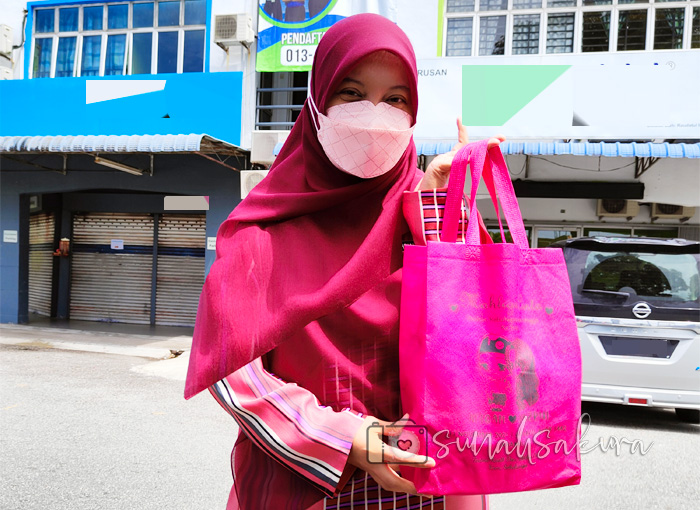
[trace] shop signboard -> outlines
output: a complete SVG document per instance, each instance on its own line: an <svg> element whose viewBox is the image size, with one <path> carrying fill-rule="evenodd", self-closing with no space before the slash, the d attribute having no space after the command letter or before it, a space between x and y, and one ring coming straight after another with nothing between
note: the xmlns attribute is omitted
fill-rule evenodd
<svg viewBox="0 0 700 510"><path fill-rule="evenodd" d="M420 107L415 137L423 140L456 138L455 118L461 115L472 137L481 138L500 133L511 139L598 139L602 140L657 139L700 139L700 102L697 95L697 85L700 81L700 68L694 53L667 53L657 52L654 59L625 55L591 56L587 55L541 56L533 59L508 57L442 57L418 60Z"/></svg>
<svg viewBox="0 0 700 510"><path fill-rule="evenodd" d="M256 68L257 72L275 72L306 71L310 70L314 55L319 42L323 35L334 23L351 15L366 12L377 13L395 21L397 0L308 0L302 1L280 0L260 0L258 11L258 35Z"/></svg>

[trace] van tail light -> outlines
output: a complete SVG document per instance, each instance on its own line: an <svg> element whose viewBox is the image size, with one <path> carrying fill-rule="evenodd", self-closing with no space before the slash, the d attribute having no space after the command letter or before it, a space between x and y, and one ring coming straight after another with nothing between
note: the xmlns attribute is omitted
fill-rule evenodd
<svg viewBox="0 0 700 510"><path fill-rule="evenodd" d="M644 398L629 398L628 403L631 404L644 405L648 405L648 400Z"/></svg>

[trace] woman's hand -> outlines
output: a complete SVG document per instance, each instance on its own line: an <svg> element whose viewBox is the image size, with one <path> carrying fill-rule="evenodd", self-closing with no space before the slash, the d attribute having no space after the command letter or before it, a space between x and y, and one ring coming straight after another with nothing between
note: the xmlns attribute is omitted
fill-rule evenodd
<svg viewBox="0 0 700 510"><path fill-rule="evenodd" d="M417 495L416 489L413 483L401 477L397 471L397 465L408 465L419 468L431 468L435 466L435 462L433 458L418 455L393 447L382 441L382 434L392 436L400 435L402 428L408 422L400 423L407 418L406 414L402 419L395 423L383 421L371 416L366 418L354 438L349 457L349 463L367 472L384 490Z"/></svg>
<svg viewBox="0 0 700 510"><path fill-rule="evenodd" d="M458 141L451 151L437 156L433 159L426 170L425 175L419 184L416 190L439 188L443 188L447 186L452 162L457 151L469 142L467 129L462 123L461 118L457 118L458 136ZM504 136L499 134L489 139L488 144L488 150L506 140Z"/></svg>

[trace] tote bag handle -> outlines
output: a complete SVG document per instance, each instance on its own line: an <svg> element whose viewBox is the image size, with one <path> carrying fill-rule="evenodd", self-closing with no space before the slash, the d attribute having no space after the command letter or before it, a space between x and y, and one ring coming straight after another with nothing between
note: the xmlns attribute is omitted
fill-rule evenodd
<svg viewBox="0 0 700 510"><path fill-rule="evenodd" d="M488 140L482 140L465 146L457 152L452 164L451 174L446 201L443 231L443 240L449 242L456 240L458 211L453 211L455 202L459 207L466 174L466 167L469 166L471 173L470 219L477 213L476 194L481 178L483 177L498 215L498 203L499 199L509 229L515 244L522 249L528 249L529 245L522 218L508 170L499 145L487 150ZM470 245L480 245L478 227L475 221L468 224L466 243ZM452 177L456 177L453 183Z"/></svg>
<svg viewBox="0 0 700 510"><path fill-rule="evenodd" d="M461 209L462 198L464 194L465 178L471 152L471 150L459 150L452 162L444 211L442 232L438 235L441 242L456 242L458 227L462 212ZM484 176L484 180L488 189L494 205L502 236L503 236L503 230L499 213L493 181L490 172ZM471 216L473 199L467 203L470 214L467 219L476 218ZM478 221L482 221L479 216Z"/></svg>

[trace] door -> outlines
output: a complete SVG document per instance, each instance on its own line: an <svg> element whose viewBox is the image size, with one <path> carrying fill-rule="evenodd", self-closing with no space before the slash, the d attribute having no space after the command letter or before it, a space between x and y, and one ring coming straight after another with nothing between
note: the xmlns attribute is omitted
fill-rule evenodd
<svg viewBox="0 0 700 510"><path fill-rule="evenodd" d="M204 282L205 274L206 215L161 214L159 218L156 299L156 324L161 325L194 326L199 298Z"/></svg>
<svg viewBox="0 0 700 510"><path fill-rule="evenodd" d="M35 313L46 316L51 316L53 284L55 221L54 213L38 213L30 215L29 238L28 307L29 313Z"/></svg>
<svg viewBox="0 0 700 510"><path fill-rule="evenodd" d="M73 247L71 276L70 319L146 324L150 324L151 302L151 287L153 264L153 215L128 213L75 213L73 223Z"/></svg>

